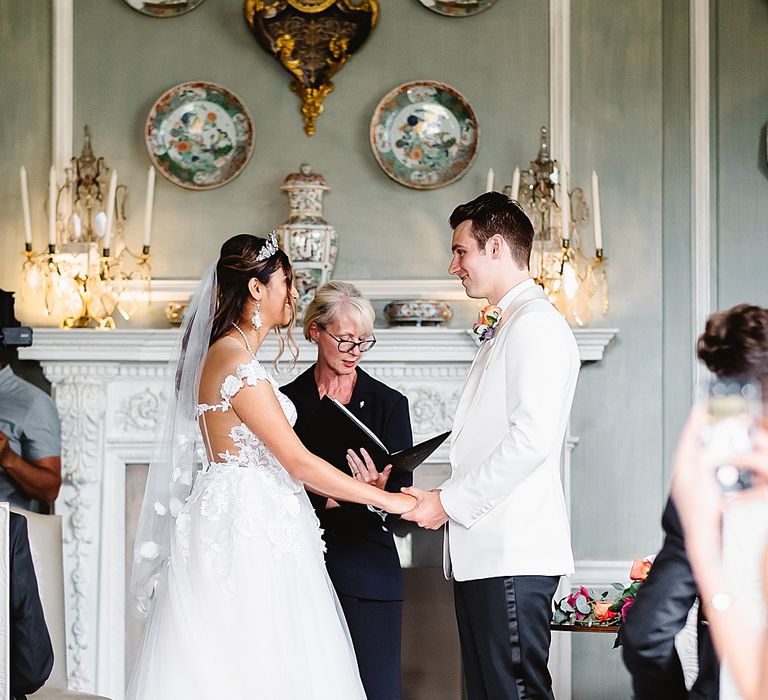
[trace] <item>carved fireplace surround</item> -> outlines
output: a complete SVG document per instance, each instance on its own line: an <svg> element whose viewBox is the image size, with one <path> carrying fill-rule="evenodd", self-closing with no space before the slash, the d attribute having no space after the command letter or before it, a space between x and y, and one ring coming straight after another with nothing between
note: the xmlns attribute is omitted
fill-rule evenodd
<svg viewBox="0 0 768 700"><path fill-rule="evenodd" d="M64 518L68 661L71 687L122 699L124 695L126 643L126 473L128 465L149 463L155 427L164 405L162 390L168 356L177 338L178 330L118 330L107 332L42 328L34 330L34 345L21 351L21 359L38 360L51 385L62 423L62 453L63 485L55 508ZM476 351L476 337L462 329L426 328L376 329L379 343L362 364L366 371L408 395L415 441L450 429L455 406L467 371ZM616 330L608 329L579 329L575 331L582 362L599 361ZM416 484L429 488L439 484L448 471L446 444L417 473ZM291 376L276 377L283 384L305 368L315 357L314 349L302 339L300 360ZM419 566L418 558L402 540L398 547L405 566ZM564 454L563 471L566 498L569 493L569 452L577 440L570 438ZM272 361L277 344L269 340L259 354L263 362Z"/></svg>

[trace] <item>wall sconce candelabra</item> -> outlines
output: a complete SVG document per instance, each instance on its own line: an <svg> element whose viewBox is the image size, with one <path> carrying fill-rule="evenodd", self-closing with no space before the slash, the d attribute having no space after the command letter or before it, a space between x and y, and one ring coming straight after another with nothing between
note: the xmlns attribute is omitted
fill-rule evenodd
<svg viewBox="0 0 768 700"><path fill-rule="evenodd" d="M582 231L589 219L589 211L582 188L568 189L567 174L550 155L547 127L542 127L539 151L536 160L530 162L528 169L515 168L512 183L504 187L504 193L519 202L533 223L534 239L530 264L531 271L537 282L543 286L550 300L571 325L583 326L591 321L596 305L604 315L608 309L608 290L603 247L597 174L592 172L592 215L595 246L595 255L590 257L584 253ZM492 189L493 174L490 170L487 189Z"/></svg>
<svg viewBox="0 0 768 700"><path fill-rule="evenodd" d="M143 296L149 302L151 288L150 243L155 171L149 166L142 252L136 255L125 244L123 235L126 218L127 187L117 183L117 171L108 168L103 157L96 157L92 149L89 130L86 125L81 155L73 158L64 172L65 184L58 186L56 169L52 165L49 176L48 205L48 244L46 252L34 252L33 247L26 168L21 167L20 173L25 235L25 260L22 270L21 298L35 303L42 298L46 315L62 318L60 326L71 328L115 328L112 315L115 310L128 320Z"/></svg>

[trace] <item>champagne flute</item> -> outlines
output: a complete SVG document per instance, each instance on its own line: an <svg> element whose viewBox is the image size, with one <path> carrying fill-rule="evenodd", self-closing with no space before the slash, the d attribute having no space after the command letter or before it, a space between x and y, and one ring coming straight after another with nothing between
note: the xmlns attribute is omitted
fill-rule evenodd
<svg viewBox="0 0 768 700"><path fill-rule="evenodd" d="M728 458L738 454L746 453L753 448L753 433L762 423L762 402L760 386L755 382L738 378L724 378L712 382L709 387L704 424L701 433L701 441L706 451L707 459L715 469L716 478L724 492L728 493L750 488L752 484L752 472L728 463Z"/></svg>

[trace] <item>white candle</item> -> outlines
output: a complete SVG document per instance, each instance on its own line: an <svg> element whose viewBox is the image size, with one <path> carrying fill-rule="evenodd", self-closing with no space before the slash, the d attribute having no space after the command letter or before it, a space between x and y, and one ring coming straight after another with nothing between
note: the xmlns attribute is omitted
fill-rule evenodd
<svg viewBox="0 0 768 700"><path fill-rule="evenodd" d="M71 218L71 228L72 236L74 240L79 241L81 236L82 228L81 220L78 214L74 213Z"/></svg>
<svg viewBox="0 0 768 700"><path fill-rule="evenodd" d="M56 245L57 241L56 226L56 202L57 194L56 171L55 166L52 165L49 174L49 245Z"/></svg>
<svg viewBox="0 0 768 700"><path fill-rule="evenodd" d="M106 225L103 239L102 248L106 250L110 248L114 213L115 197L117 182L117 171L113 170L111 174L107 198L107 206Z"/></svg>
<svg viewBox="0 0 768 700"><path fill-rule="evenodd" d="M486 192L490 192L494 190L494 173L493 168L489 168L486 181Z"/></svg>
<svg viewBox="0 0 768 700"><path fill-rule="evenodd" d="M512 183L511 190L511 198L514 200L519 201L520 172L519 167L516 167L513 173Z"/></svg>
<svg viewBox="0 0 768 700"><path fill-rule="evenodd" d="M603 246L601 224L601 215L599 199L599 192L598 177L595 171L593 171L591 177L593 216L595 246L596 250L602 250Z"/></svg>
<svg viewBox="0 0 768 700"><path fill-rule="evenodd" d="M144 236L143 243L144 247L150 246L151 236L151 230L153 207L153 203L155 180L155 170L153 166L149 166L147 181L147 186L145 206L144 231Z"/></svg>
<svg viewBox="0 0 768 700"><path fill-rule="evenodd" d="M94 221L93 228L97 238L101 238L103 236L106 229L106 215L103 211L99 211L95 216Z"/></svg>
<svg viewBox="0 0 768 700"><path fill-rule="evenodd" d="M567 177L565 169L563 168L560 173L560 191L561 203L562 225L562 237L564 244L570 237L570 204L567 183Z"/></svg>
<svg viewBox="0 0 768 700"><path fill-rule="evenodd" d="M31 222L29 201L28 188L27 172L24 166L21 166L20 171L20 176L23 214L24 227L25 243L31 245L32 240L31 235Z"/></svg>

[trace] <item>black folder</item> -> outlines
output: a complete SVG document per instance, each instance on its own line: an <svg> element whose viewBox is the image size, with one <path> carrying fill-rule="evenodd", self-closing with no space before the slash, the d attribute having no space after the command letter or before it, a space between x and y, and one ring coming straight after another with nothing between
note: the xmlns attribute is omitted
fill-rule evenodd
<svg viewBox="0 0 768 700"><path fill-rule="evenodd" d="M327 433L327 439L337 444L343 444L345 449L352 449L359 453L360 448L365 448L379 471L390 463L396 469L412 472L432 454L450 434L450 430L411 447L391 453L377 436L342 404L335 399L325 396L321 401L319 407L312 420L317 420ZM336 459L332 462L349 474L349 469L346 460Z"/></svg>

